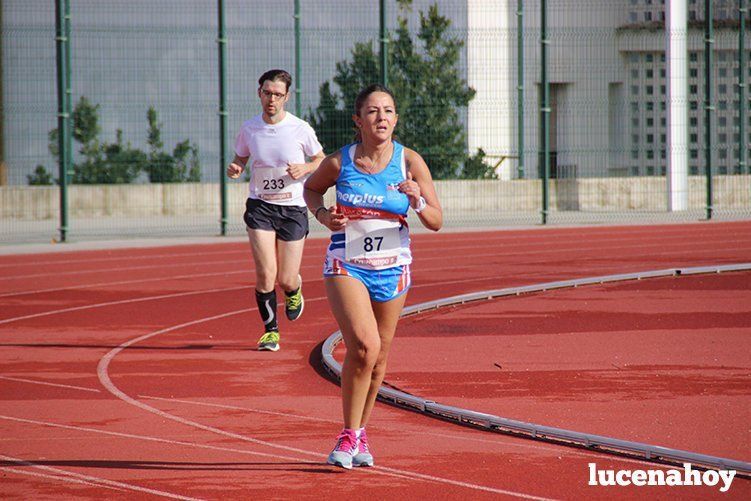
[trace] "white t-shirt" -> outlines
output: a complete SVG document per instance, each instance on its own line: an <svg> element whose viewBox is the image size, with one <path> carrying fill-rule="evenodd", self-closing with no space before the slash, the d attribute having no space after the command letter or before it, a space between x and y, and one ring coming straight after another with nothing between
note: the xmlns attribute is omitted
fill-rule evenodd
<svg viewBox="0 0 751 501"><path fill-rule="evenodd" d="M252 157L247 167L250 173L249 198L256 199L281 206L305 206L303 195L303 185L307 175L294 181L287 172L288 163L298 164L305 163L306 157L311 157L322 151L322 147L317 138L315 132L307 122L285 111L285 116L278 124L267 124L260 114L245 122L238 133L235 143L235 153L242 157Z"/></svg>

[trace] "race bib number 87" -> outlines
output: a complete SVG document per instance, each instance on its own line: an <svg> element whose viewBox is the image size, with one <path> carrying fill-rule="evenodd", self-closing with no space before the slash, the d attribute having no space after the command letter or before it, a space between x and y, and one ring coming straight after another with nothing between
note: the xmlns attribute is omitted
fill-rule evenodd
<svg viewBox="0 0 751 501"><path fill-rule="evenodd" d="M401 248L401 242L399 232L400 222L378 219L350 220L345 228L345 257L346 261L375 268L384 268L396 265Z"/></svg>

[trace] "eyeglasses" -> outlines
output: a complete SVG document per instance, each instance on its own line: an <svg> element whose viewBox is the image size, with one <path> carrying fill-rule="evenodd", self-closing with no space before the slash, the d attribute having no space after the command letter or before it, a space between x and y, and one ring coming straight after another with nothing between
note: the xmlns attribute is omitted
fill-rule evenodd
<svg viewBox="0 0 751 501"><path fill-rule="evenodd" d="M268 99L275 98L279 100L283 99L286 95L286 92L285 94L274 92L269 91L265 89L261 89L261 94Z"/></svg>

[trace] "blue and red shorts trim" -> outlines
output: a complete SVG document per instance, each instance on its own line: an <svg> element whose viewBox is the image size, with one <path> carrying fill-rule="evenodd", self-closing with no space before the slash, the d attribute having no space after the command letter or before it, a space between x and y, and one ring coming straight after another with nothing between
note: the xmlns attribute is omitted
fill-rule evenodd
<svg viewBox="0 0 751 501"><path fill-rule="evenodd" d="M354 266L328 256L325 261L323 273L324 277L345 276L350 276L361 282L367 289L371 300L378 302L385 302L396 298L407 292L411 284L410 265L403 265L380 270L372 270Z"/></svg>

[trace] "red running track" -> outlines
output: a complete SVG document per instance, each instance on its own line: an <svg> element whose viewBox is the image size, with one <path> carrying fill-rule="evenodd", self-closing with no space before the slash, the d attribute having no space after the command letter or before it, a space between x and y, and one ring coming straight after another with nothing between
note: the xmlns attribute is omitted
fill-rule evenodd
<svg viewBox="0 0 751 501"><path fill-rule="evenodd" d="M323 464L340 425L339 388L319 374L319 343L336 329L325 300L320 273L325 241L310 240L303 261L307 309L300 323L282 323L282 350L276 354L254 351L259 322L251 300L252 264L245 244L224 244L0 257L0 475L4 497L15 499L170 498L233 499L363 498L368 499L624 498L661 497L750 499L751 481L737 478L725 495L716 487L588 487L588 462L602 469L669 468L645 462L470 429L379 404L369 428L378 467L347 472ZM399 330L387 380L423 397L518 419L750 460L749 421L751 356L748 274L735 273L595 286L502 299L405 319ZM409 305L463 293L608 274L751 261L751 222L642 227L602 227L415 235L413 283ZM486 367L491 358L502 367Z"/></svg>

